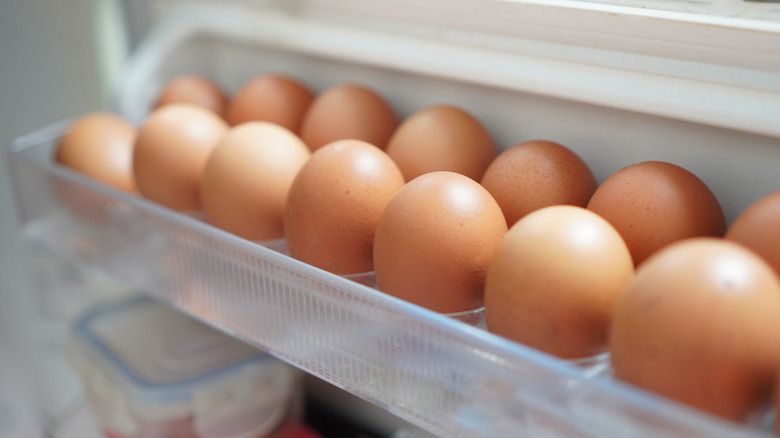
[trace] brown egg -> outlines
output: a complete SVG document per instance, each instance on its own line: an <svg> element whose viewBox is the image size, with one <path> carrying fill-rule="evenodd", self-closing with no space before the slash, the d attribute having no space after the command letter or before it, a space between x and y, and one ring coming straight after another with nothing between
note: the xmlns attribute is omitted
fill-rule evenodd
<svg viewBox="0 0 780 438"><path fill-rule="evenodd" d="M772 266L776 274L780 276L780 191L776 191L760 199L743 211L730 226L725 236L728 239L744 245L754 251Z"/></svg>
<svg viewBox="0 0 780 438"><path fill-rule="evenodd" d="M693 238L672 244L653 255L640 266L618 301L611 330L610 347L612 364L616 378L722 417L734 420L742 420L768 401L780 362L780 286L771 268L757 256L738 244L719 238Z"/></svg>
<svg viewBox="0 0 780 438"><path fill-rule="evenodd" d="M717 199L704 182L687 170L671 163L656 161L647 161L628 166L613 174L597 188L588 204L588 208L608 220L620 233L626 242L637 266L651 254L670 243L690 237L709 236L722 236L726 230L725 216Z"/></svg>
<svg viewBox="0 0 780 438"><path fill-rule="evenodd" d="M219 87L207 78L194 75L183 75L172 78L165 84L154 107L156 109L169 104L183 103L196 105L207 109L222 117L224 115L228 100Z"/></svg>
<svg viewBox="0 0 780 438"><path fill-rule="evenodd" d="M367 88L354 84L342 84L327 89L315 98L304 117L300 133L301 137L312 151L332 142L343 139L353 139L365 141L382 149L386 147L388 140L399 123L393 109L381 96Z"/></svg>
<svg viewBox="0 0 780 438"><path fill-rule="evenodd" d="M284 237L283 220L287 197L293 180L311 153L307 146L294 134L285 128L269 122L247 122L234 127L225 135L211 154L204 170L201 183L201 199L206 221L220 228L250 240L265 240Z"/></svg>
<svg viewBox="0 0 780 438"><path fill-rule="evenodd" d="M209 155L228 129L228 125L212 112L201 107L189 104L170 104L151 113L139 131L133 156L133 171L139 192L146 198L173 209L183 211L195 211L201 209L200 192L201 177Z"/></svg>
<svg viewBox="0 0 780 438"><path fill-rule="evenodd" d="M606 351L607 333L618 296L634 273L634 267L628 248L616 230L605 220L593 212L577 206L557 205L542 208L527 215L510 228L498 248L488 271L485 292L485 315L488 331L563 358L579 358L589 356Z"/></svg>
<svg viewBox="0 0 780 438"><path fill-rule="evenodd" d="M455 172L439 171L425 174L407 183L393 198L387 206L378 223L374 244L374 261L376 281L380 291L441 313L454 313L477 308L483 305L484 284L490 262L501 239L507 231L506 223L499 206L486 190L474 180Z"/></svg>
<svg viewBox="0 0 780 438"><path fill-rule="evenodd" d="M379 148L360 140L341 140L325 146L315 151L296 177L290 190L284 221L285 232L290 256L336 274L352 274L370 271L374 268L372 249L377 221L385 206L393 195L404 183L402 175L390 158Z"/></svg>
<svg viewBox="0 0 780 438"><path fill-rule="evenodd" d="M412 115L401 124L391 138L387 147L387 153L398 165L407 181L428 172L437 171L450 171L462 174L479 181L498 152L489 134L479 121L464 110L452 106L440 105L424 109Z"/></svg>
<svg viewBox="0 0 780 438"><path fill-rule="evenodd" d="M92 113L79 118L70 125L66 133L59 142L55 157L56 161L110 186L126 192L135 192L136 188L132 172L132 158L135 139L137 133L136 128L120 117L107 113Z"/></svg>
<svg viewBox="0 0 780 438"><path fill-rule="evenodd" d="M232 126L251 121L265 121L277 124L295 133L299 132L303 118L314 97L313 93L302 83L286 76L269 74L255 77L245 83L238 91L231 100L226 111L226 119Z"/></svg>
<svg viewBox="0 0 780 438"><path fill-rule="evenodd" d="M483 176L481 183L491 194L500 205L510 227L522 217L540 208L552 205L571 205L586 207L597 186L593 173L584 161L573 151L555 142L540 140L536 140L515 145L501 153L490 165Z"/></svg>

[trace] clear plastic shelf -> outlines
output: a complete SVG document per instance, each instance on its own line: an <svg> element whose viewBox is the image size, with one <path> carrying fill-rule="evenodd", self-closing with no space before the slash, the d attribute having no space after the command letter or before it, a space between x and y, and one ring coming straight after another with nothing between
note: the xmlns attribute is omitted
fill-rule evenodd
<svg viewBox="0 0 780 438"><path fill-rule="evenodd" d="M66 256L79 258L105 269L123 280L239 338L263 348L306 371L374 403L441 436L507 436L522 430L533 436L654 436L749 437L763 434L716 420L606 379L589 378L583 370L461 322L393 298L358 283L314 268L263 246L225 233L197 220L96 183L51 161L51 151L63 127L59 125L19 138L10 154L23 234Z"/></svg>

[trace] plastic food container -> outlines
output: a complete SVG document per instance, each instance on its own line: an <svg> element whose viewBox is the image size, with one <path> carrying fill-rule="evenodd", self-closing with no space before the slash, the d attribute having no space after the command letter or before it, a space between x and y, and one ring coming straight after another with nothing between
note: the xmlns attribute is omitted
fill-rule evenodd
<svg viewBox="0 0 780 438"><path fill-rule="evenodd" d="M165 304L146 297L134 297L95 308L77 320L67 354L84 385L92 410L105 435L110 438L240 438L285 437L292 424L299 420L301 407L300 373L296 369L261 351L235 339Z"/></svg>
<svg viewBox="0 0 780 438"><path fill-rule="evenodd" d="M384 95L402 118L427 105L444 102L466 108L483 122L501 148L536 138L558 141L580 154L600 180L626 165L645 160L666 160L685 167L705 181L722 202L728 221L762 195L777 189L777 164L780 160L780 63L780 32L774 23L701 16L693 18L670 12L606 7L589 2L514 0L393 1L389 0L316 0L304 2L250 2L199 9L183 1L155 26L129 65L113 109L140 124L166 79L185 72L206 75L232 94L251 76L271 72L295 75L319 91L339 82L360 82ZM84 259L148 294L173 302L179 309L397 415L437 435L448 437L678 437L768 437L767 429L724 421L579 367L316 268L140 198L108 188L51 162L52 152L68 121L20 137L12 146L9 157L22 230L27 237L67 256ZM62 200L62 193L78 194L80 212Z"/></svg>

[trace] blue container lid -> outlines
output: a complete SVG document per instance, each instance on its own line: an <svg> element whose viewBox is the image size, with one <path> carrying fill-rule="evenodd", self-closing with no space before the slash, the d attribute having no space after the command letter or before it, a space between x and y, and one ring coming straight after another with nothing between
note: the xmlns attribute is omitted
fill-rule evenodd
<svg viewBox="0 0 780 438"><path fill-rule="evenodd" d="M273 359L270 355L223 333L181 312L166 304L144 296L138 296L94 308L76 322L75 335L80 344L86 347L97 360L95 365L111 368L107 373L121 380L120 384L127 389L134 401L146 404L176 403L188 400L194 390L213 380L223 377L259 362Z"/></svg>

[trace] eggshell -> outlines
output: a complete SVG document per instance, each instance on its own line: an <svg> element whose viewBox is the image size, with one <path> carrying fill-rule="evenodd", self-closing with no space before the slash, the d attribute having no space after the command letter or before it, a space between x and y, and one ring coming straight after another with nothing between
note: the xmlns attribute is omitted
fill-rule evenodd
<svg viewBox="0 0 780 438"><path fill-rule="evenodd" d="M150 114L138 133L133 156L133 170L139 192L146 198L175 210L188 211L201 210L200 183L203 171L209 156L228 129L228 125L214 113L199 106L188 104L173 104L164 106Z"/></svg>
<svg viewBox="0 0 780 438"><path fill-rule="evenodd" d="M313 152L325 145L338 140L347 139L362 140L382 149L386 147L388 140L398 125L398 119L393 109L382 96L367 88L356 84L342 84L331 87L319 94L311 104L302 123L300 136Z"/></svg>
<svg viewBox="0 0 780 438"><path fill-rule="evenodd" d="M610 347L614 377L722 417L738 421L743 420L768 401L780 362L780 285L771 268L755 254L739 245L724 239L710 238L692 238L670 245L655 254L640 266L618 301L611 330Z"/></svg>
<svg viewBox="0 0 780 438"><path fill-rule="evenodd" d="M132 158L134 144L137 132L135 127L120 117L109 113L92 113L82 116L73 122L58 143L55 160L59 163L69 167L105 184L126 192L135 192L136 188L132 170Z"/></svg>
<svg viewBox="0 0 780 438"><path fill-rule="evenodd" d="M268 74L255 77L246 82L230 100L226 113L226 119L232 126L251 121L265 121L277 124L295 133L299 132L303 118L315 96L306 85L288 76L272 74Z"/></svg>
<svg viewBox="0 0 780 438"><path fill-rule="evenodd" d="M383 151L368 143L357 140L340 140L318 149L303 166L294 180L290 190L284 220L285 233L290 255L295 258L336 274L352 274L365 272L373 270L373 247L374 235L380 215L393 194L404 184L403 178L397 167Z"/></svg>
<svg viewBox="0 0 780 438"><path fill-rule="evenodd" d="M670 163L657 161L647 161L628 166L613 174L597 188L588 204L588 208L608 220L618 231L627 243L637 266L654 252L669 244L686 238L706 236L722 237L726 230L725 216L716 197L704 182L688 170Z"/></svg>
<svg viewBox="0 0 780 438"><path fill-rule="evenodd" d="M543 207L554 205L570 205L586 207L597 186L596 179L587 164L573 151L558 143L542 140L535 140L516 145L506 150L493 160L480 182L491 194L500 205L510 227L524 216Z"/></svg>
<svg viewBox="0 0 780 438"><path fill-rule="evenodd" d="M437 171L450 171L462 174L479 181L498 152L488 132L478 120L462 109L446 105L439 105L426 108L414 114L405 120L393 134L387 147L387 153L398 165L407 181L428 172Z"/></svg>
<svg viewBox="0 0 780 438"><path fill-rule="evenodd" d="M506 222L499 206L487 191L472 179L454 172L440 171L425 174L405 184L389 202L378 223L374 244L374 261L376 280L380 291L441 313L461 312L483 306L484 284L490 262L501 239L507 231Z"/></svg>
<svg viewBox="0 0 780 438"><path fill-rule="evenodd" d="M246 122L229 130L210 155L203 173L201 184L201 198L206 221L220 228L250 240L265 240L284 237L283 220L288 194L294 178L311 154L307 146L293 133L281 126L268 122Z"/></svg>
<svg viewBox="0 0 780 438"><path fill-rule="evenodd" d="M193 75L181 75L170 79L163 87L154 107L156 109L169 104L184 103L200 106L213 112L221 117L224 115L228 100L220 88L212 81L204 77Z"/></svg>
<svg viewBox="0 0 780 438"><path fill-rule="evenodd" d="M765 196L751 205L738 216L729 228L725 236L728 239L739 243L754 251L772 266L776 274L780 276L780 191L776 191Z"/></svg>
<svg viewBox="0 0 780 438"><path fill-rule="evenodd" d="M579 358L589 356L606 351L607 333L618 296L634 273L634 267L629 250L617 231L605 220L593 212L577 206L557 205L542 208L529 214L513 225L502 239L488 271L485 293L485 315L488 330L497 334L563 358Z"/></svg>

